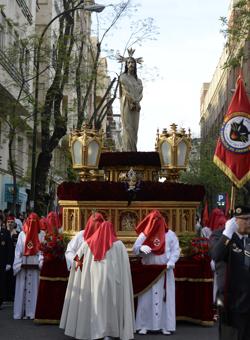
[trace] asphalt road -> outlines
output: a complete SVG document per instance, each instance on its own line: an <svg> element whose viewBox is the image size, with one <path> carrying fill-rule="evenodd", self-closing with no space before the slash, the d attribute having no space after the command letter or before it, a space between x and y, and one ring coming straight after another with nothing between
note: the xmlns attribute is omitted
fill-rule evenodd
<svg viewBox="0 0 250 340"><path fill-rule="evenodd" d="M12 320L12 304L5 304L0 311L0 340L68 340L73 338L65 336L62 329L61 331L57 325L36 325L30 320ZM217 326L211 327L202 327L190 323L178 322L177 325L177 331L172 335L168 337L168 339L179 340L217 340ZM166 336L159 334L154 334L140 335L136 334L135 339L138 340L163 340Z"/></svg>

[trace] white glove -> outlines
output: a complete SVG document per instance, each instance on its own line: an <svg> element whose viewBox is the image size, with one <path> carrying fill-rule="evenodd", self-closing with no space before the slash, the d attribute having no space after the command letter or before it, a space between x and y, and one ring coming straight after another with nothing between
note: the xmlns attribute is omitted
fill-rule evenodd
<svg viewBox="0 0 250 340"><path fill-rule="evenodd" d="M230 239L231 239L235 231L236 232L238 228L238 225L236 221L235 217L234 217L232 218L226 222L225 226L225 230L223 231L223 235L224 235Z"/></svg>
<svg viewBox="0 0 250 340"><path fill-rule="evenodd" d="M151 247L150 247L146 245L143 245L140 247L140 251L144 253L145 254L150 254L152 250Z"/></svg>
<svg viewBox="0 0 250 340"><path fill-rule="evenodd" d="M5 270L5 271L9 271L11 269L11 265L9 264L7 264Z"/></svg>
<svg viewBox="0 0 250 340"><path fill-rule="evenodd" d="M43 266L43 261L39 261L39 270L41 270Z"/></svg>
<svg viewBox="0 0 250 340"><path fill-rule="evenodd" d="M174 269L175 265L171 263L167 263L167 269Z"/></svg>
<svg viewBox="0 0 250 340"><path fill-rule="evenodd" d="M210 263L210 267L213 272L215 272L215 264L214 260L211 260Z"/></svg>

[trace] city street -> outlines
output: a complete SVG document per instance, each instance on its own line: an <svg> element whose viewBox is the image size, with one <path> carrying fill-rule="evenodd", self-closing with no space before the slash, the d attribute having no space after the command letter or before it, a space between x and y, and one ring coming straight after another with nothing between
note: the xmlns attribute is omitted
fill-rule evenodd
<svg viewBox="0 0 250 340"><path fill-rule="evenodd" d="M9 305L4 305L0 311L0 340L44 340L42 339L50 340L65 340L70 338L64 335L62 330L59 329L57 325L35 325L32 321L28 320L12 320L12 305L8 304ZM178 322L177 325L177 332L169 339L173 338L173 340L196 340L200 339L205 340L217 339L217 327L203 327L195 325L190 323ZM149 334L145 336L136 335L135 339L139 340L139 339L143 340L156 339L154 340L162 339L167 336L156 334Z"/></svg>

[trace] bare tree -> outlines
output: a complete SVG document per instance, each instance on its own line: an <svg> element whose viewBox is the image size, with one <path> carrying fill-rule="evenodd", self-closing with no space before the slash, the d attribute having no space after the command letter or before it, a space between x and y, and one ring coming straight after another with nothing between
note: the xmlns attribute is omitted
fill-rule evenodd
<svg viewBox="0 0 250 340"><path fill-rule="evenodd" d="M67 132L67 112L65 116L61 110L61 105L65 86L68 82L70 59L74 43L74 13L68 13L67 15L63 16L59 19L59 34L56 49L56 59L54 76L51 84L46 93L45 101L40 113L41 117L41 152L39 153L36 167L35 180L35 191L34 210L41 214L45 212L47 203L46 196L46 187L48 175L52 158L52 152L57 147L60 140ZM69 8L73 8L73 2L64 1L64 9L66 12ZM51 124L52 120L53 116L53 125Z"/></svg>

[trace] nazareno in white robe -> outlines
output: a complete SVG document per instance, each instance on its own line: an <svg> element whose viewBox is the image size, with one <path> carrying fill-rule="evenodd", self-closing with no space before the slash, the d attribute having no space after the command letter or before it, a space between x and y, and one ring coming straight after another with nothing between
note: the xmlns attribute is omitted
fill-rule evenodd
<svg viewBox="0 0 250 340"><path fill-rule="evenodd" d="M79 259L84 255L82 270L76 269L76 262L71 268L63 309L60 324L60 328L64 329L66 335L79 339L98 339L106 336L117 337L123 340L134 339L134 313L133 292L130 266L127 251L125 247L121 241L116 241L107 252L104 259L100 261L95 261L88 245L85 241L77 252Z"/></svg>
<svg viewBox="0 0 250 340"><path fill-rule="evenodd" d="M152 287L144 293L138 296L138 303L136 315L136 330L142 329L155 330L153 331L164 329L170 331L176 331L175 293L175 281L173 269L168 269L166 272ZM180 251L178 239L176 235L173 231L169 230L165 235L165 253L161 255L156 255L152 253L146 255L139 252L141 246L146 238L142 232L137 239L133 247L134 254L140 254L142 257L142 263L145 265L164 265L171 264L173 268L180 255ZM166 302L163 301L164 295L164 275L166 276Z"/></svg>
<svg viewBox="0 0 250 340"><path fill-rule="evenodd" d="M76 234L70 241L67 246L67 248L65 254L66 261L68 270L70 270L71 267L73 263L74 258L76 255L77 251L83 243L84 241L84 230L82 230Z"/></svg>
<svg viewBox="0 0 250 340"><path fill-rule="evenodd" d="M16 277L15 296L14 302L14 306L13 319L20 319L24 317L28 317L34 320L35 314L36 304L39 285L39 279L40 271L37 269L25 269L21 268L22 264L38 265L41 268L43 261L43 256L40 252L33 256L23 256L25 244L26 235L23 231L19 234L15 250L15 257L13 265L13 272ZM40 233L39 237L40 243L43 239L44 233Z"/></svg>

